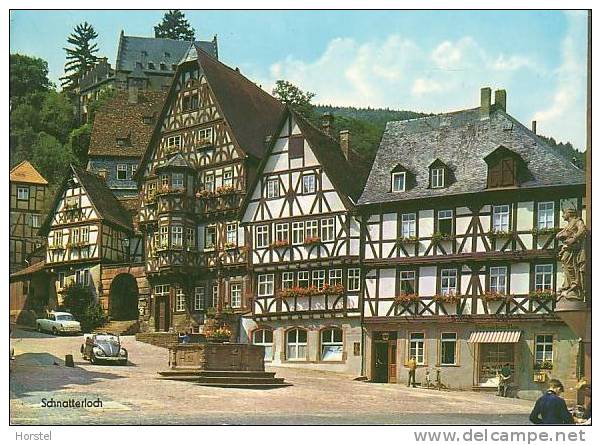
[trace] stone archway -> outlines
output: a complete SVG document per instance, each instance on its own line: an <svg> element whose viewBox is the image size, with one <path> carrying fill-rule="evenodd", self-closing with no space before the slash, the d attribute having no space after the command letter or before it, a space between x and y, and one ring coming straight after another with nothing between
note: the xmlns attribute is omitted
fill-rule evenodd
<svg viewBox="0 0 601 445"><path fill-rule="evenodd" d="M138 319L138 288L136 280L133 275L127 273L123 273L116 276L111 283L109 295L109 309L111 320L134 320Z"/></svg>

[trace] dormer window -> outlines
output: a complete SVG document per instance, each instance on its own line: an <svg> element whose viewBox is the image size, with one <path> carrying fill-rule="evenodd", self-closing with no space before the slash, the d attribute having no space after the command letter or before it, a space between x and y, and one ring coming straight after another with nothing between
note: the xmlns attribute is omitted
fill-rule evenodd
<svg viewBox="0 0 601 445"><path fill-rule="evenodd" d="M393 172L391 178L391 188L392 192L403 192L405 191L406 183L406 172Z"/></svg>
<svg viewBox="0 0 601 445"><path fill-rule="evenodd" d="M152 122L152 116L144 116L143 119L143 123L146 124L151 124Z"/></svg>
<svg viewBox="0 0 601 445"><path fill-rule="evenodd" d="M155 70L155 64L153 62L149 62L148 65L148 69L151 70Z"/></svg>
<svg viewBox="0 0 601 445"><path fill-rule="evenodd" d="M127 138L117 138L116 142L118 147L125 147L127 144Z"/></svg>
<svg viewBox="0 0 601 445"><path fill-rule="evenodd" d="M527 180L528 172L525 162L519 154L503 146L501 146L484 158L488 166L487 183L487 188L512 187L519 186L520 182Z"/></svg>
<svg viewBox="0 0 601 445"><path fill-rule="evenodd" d="M445 169L442 167L438 167L436 168L432 168L431 171L431 188L443 188L445 184Z"/></svg>

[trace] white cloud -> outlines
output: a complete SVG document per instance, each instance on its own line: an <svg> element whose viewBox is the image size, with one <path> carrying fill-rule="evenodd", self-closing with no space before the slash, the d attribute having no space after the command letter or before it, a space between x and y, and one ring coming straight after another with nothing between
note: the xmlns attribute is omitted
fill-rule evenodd
<svg viewBox="0 0 601 445"><path fill-rule="evenodd" d="M415 80L412 89L412 94L417 95L421 95L430 93L435 92L439 92L443 90L443 86L439 83L433 80L424 78L419 78Z"/></svg>

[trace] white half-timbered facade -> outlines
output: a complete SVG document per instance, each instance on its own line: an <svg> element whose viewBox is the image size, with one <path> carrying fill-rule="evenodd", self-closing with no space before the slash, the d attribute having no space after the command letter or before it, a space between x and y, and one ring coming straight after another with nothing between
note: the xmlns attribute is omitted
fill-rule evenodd
<svg viewBox="0 0 601 445"><path fill-rule="evenodd" d="M151 296L146 305L150 310L143 315L143 330L160 331L198 329L207 314L219 308L227 312L243 312L246 307L248 251L244 234L238 223L238 209L265 149L265 137L273 133L281 115L282 105L239 73L222 64L200 49L192 47L184 62L180 64L153 135L138 172L141 200L139 224L145 235L146 271L151 287Z"/></svg>
<svg viewBox="0 0 601 445"><path fill-rule="evenodd" d="M546 372L570 381L578 353L578 345L567 327L554 315L555 293L563 279L557 259L559 244L554 235L566 224L562 219L561 209L572 208L583 214L584 174L580 169L558 155L531 131L505 113L506 92L496 91L494 104L490 103L490 89L483 89L479 108L408 121L389 122L364 191L359 201L364 227L362 240L364 283L362 312L367 335L366 371L372 380L394 382L407 379L406 364L412 355L418 362L417 380L424 379L428 368L433 379L435 368L441 369L443 380L455 387L496 387L497 373L503 365L510 364L515 386L523 391L538 391L542 386L534 381L534 374Z"/></svg>
<svg viewBox="0 0 601 445"><path fill-rule="evenodd" d="M288 110L261 166L256 181L245 202L242 221L245 227L252 268L252 316L243 321L248 341L266 346L266 360L283 365L321 367L332 370L359 373L361 364L360 292L361 288L360 251L360 220L352 213L361 187L360 170L348 160L350 150L347 144L342 149L336 140L314 127L293 111Z"/></svg>

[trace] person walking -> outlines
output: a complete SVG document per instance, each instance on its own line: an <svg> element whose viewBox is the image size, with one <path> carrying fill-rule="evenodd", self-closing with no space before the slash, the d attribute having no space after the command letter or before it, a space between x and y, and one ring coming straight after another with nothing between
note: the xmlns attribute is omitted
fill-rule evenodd
<svg viewBox="0 0 601 445"><path fill-rule="evenodd" d="M529 418L532 423L537 424L557 425L558 424L573 424L574 420L571 414L568 410L565 401L560 395L564 390L563 384L558 379L551 379L549 382L549 387L545 394L537 400Z"/></svg>
<svg viewBox="0 0 601 445"><path fill-rule="evenodd" d="M417 363L415 357L411 356L408 362L408 380L407 387L411 386L415 388L416 386L415 374L416 374Z"/></svg>

